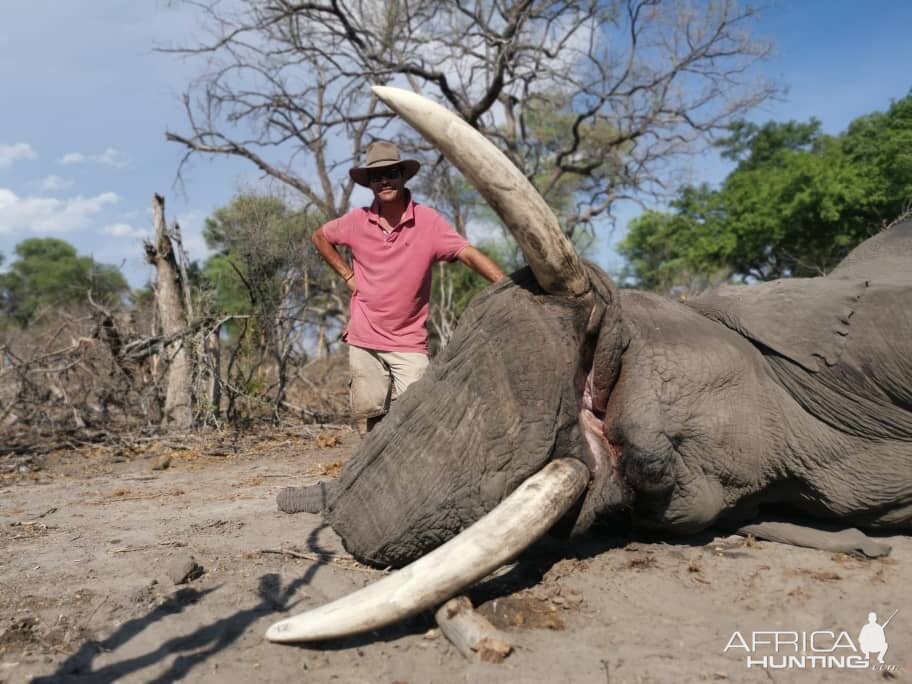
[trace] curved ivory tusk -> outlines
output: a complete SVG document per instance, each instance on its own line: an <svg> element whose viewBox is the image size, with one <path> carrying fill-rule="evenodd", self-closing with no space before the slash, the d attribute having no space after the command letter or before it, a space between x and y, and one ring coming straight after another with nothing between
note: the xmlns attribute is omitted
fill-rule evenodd
<svg viewBox="0 0 912 684"><path fill-rule="evenodd" d="M450 111L430 100L409 91L385 86L373 86L373 92L443 153L473 184L502 219L519 244L540 286L549 293L563 295L579 295L588 290L589 283L581 261L573 246L563 233L553 212L529 181L509 159L480 133Z"/></svg>
<svg viewBox="0 0 912 684"><path fill-rule="evenodd" d="M273 624L266 633L267 640L278 642L312 641L343 637L379 628L440 604L516 556L540 537L574 504L589 483L589 471L583 463L574 459L559 459L549 463L540 471L526 480L494 509L461 534L411 564L371 585L323 606Z"/></svg>

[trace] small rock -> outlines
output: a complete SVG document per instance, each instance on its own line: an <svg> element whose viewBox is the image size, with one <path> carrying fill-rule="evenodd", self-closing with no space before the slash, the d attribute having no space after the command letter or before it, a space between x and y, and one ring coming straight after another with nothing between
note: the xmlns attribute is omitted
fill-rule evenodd
<svg viewBox="0 0 912 684"><path fill-rule="evenodd" d="M204 572L204 568L196 562L192 556L182 556L176 558L169 562L165 569L166 576L176 585L187 583L201 576Z"/></svg>

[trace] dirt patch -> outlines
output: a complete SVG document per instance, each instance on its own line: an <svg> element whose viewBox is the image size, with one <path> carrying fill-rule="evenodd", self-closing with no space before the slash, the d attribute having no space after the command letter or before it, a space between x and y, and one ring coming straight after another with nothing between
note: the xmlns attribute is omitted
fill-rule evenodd
<svg viewBox="0 0 912 684"><path fill-rule="evenodd" d="M478 612L488 619L495 627L507 631L517 629L540 629L563 630L567 627L559 612L559 605L536 597L506 597L487 602L478 608Z"/></svg>
<svg viewBox="0 0 912 684"><path fill-rule="evenodd" d="M328 644L294 647L267 644L262 635L274 621L337 598L384 575L351 559L318 515L281 515L274 506L278 489L335 476L359 438L345 426L247 435L174 436L119 450L95 447L46 455L35 468L7 470L0 482L0 682L118 681L509 682L872 681L880 672L819 670L794 673L746 668L743 653L723 652L735 630L846 630L854 640L872 610L884 619L900 608L885 632L890 646L886 659L901 681L912 668L912 609L907 598L912 539L892 536L893 554L885 559L867 560L734 537L709 537L675 542L613 539L605 530L572 542L546 541L469 592L478 609L509 635L517 650L500 665L464 662L424 614L388 629ZM175 585L174 574L191 560L205 570ZM164 456L171 457L167 468L153 469Z"/></svg>
<svg viewBox="0 0 912 684"><path fill-rule="evenodd" d="M63 593L56 597L48 597L29 593L21 595L4 595L4 616L0 625L0 661L6 662L11 658L20 655L30 658L47 657L51 654L63 654L75 649L92 636L84 627L85 617L91 614L91 607L99 602L95 592L83 590L71 593Z"/></svg>

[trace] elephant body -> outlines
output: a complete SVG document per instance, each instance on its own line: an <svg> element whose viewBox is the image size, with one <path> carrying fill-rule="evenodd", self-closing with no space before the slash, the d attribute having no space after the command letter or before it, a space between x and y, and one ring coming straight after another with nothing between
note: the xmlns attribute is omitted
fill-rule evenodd
<svg viewBox="0 0 912 684"><path fill-rule="evenodd" d="M699 530L723 516L735 522L754 520L761 504L774 514L793 510L855 526L909 529L912 524L912 269L891 272L873 260L865 263L866 272L729 287L680 305L637 292L621 298L630 344L624 354L623 369L606 417L606 433L625 447L625 481L635 486L635 519L654 527L685 531ZM892 229L882 240L908 246L912 222ZM904 262L912 266L912 250Z"/></svg>
<svg viewBox="0 0 912 684"><path fill-rule="evenodd" d="M692 305L699 312L745 338L761 354L776 385L786 392L786 401L777 410L788 429L784 464L800 488L782 500L809 513L865 527L907 529L912 525L912 222L908 221L879 234L860 246L829 276L812 279L781 280L754 286L724 289L696 300Z"/></svg>
<svg viewBox="0 0 912 684"><path fill-rule="evenodd" d="M578 457L589 465L593 481L572 522L577 533L600 517L626 510L634 524L675 533L692 533L718 522L745 523L756 520L760 509L779 518L793 511L858 527L912 529L912 221L875 236L826 277L727 287L683 303L649 293L616 289L596 267L587 266L593 289L586 297L554 297L541 292L528 272L481 294L466 313L451 344L368 438L344 472L325 513L353 555L372 563L402 565L447 540L489 511L524 479L555 457Z"/></svg>
<svg viewBox="0 0 912 684"><path fill-rule="evenodd" d="M495 147L449 112L417 95L377 86L377 95L438 147L476 185L516 238L531 266L479 294L465 312L450 343L361 444L329 495L323 515L355 558L381 566L404 566L450 540L476 550L488 543L468 528L481 519L502 521L502 512L527 499L563 531L582 533L601 517L672 533L692 533L718 523L740 526L767 518L786 518L796 512L840 525L912 531L912 220L880 232L859 246L828 276L722 288L685 302L617 287L604 272L579 260L533 187ZM341 632L323 625L338 609L333 604L274 627L273 637L288 640ZM444 594L427 587L423 599L383 617L388 621L431 605ZM364 627L359 614L377 600L373 595L350 612L352 629ZM451 564L458 556L449 544L432 552ZM574 490L558 502L552 497L557 480ZM497 539L501 546L513 535L527 538L517 528ZM476 567L459 568L463 577L480 577ZM511 548L497 557L514 557L522 548ZM416 575L404 570L402 590ZM552 492L537 501L535 489ZM446 585L450 596L461 584Z"/></svg>

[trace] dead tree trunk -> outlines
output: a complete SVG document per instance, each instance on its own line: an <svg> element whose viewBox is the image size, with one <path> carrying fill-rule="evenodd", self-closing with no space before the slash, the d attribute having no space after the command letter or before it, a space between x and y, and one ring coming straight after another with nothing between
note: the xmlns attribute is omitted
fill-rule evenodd
<svg viewBox="0 0 912 684"><path fill-rule="evenodd" d="M221 401L220 334L221 325L216 325L205 337L203 345L204 363L204 390L209 404L208 408L211 419L218 421L220 415Z"/></svg>
<svg viewBox="0 0 912 684"><path fill-rule="evenodd" d="M153 200L154 244L145 244L147 259L156 267L157 277L155 297L161 323L162 333L165 337L176 335L187 329L188 323L185 309L184 284L182 279L172 243L167 230L164 212L164 198L155 193ZM163 425L184 430L192 426L192 393L193 379L190 340L184 336L180 336L165 349L169 360L166 384L166 392L163 415Z"/></svg>

